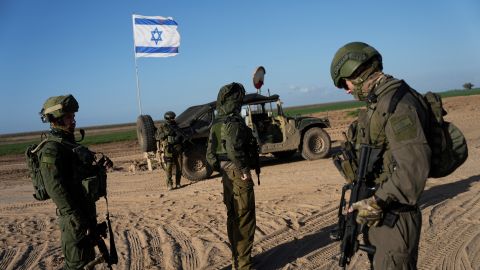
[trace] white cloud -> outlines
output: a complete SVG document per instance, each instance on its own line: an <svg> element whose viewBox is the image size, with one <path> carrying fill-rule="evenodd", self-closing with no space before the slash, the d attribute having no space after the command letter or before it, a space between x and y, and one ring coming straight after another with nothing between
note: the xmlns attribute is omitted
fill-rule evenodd
<svg viewBox="0 0 480 270"><path fill-rule="evenodd" d="M317 86L302 86L292 85L290 86L289 87L289 93L303 93L305 94L310 93L317 92L321 91L321 88Z"/></svg>

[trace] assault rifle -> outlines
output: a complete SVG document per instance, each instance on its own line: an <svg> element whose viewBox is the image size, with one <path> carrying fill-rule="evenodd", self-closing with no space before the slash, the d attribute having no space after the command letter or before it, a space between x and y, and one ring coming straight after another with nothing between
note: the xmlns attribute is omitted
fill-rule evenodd
<svg viewBox="0 0 480 270"><path fill-rule="evenodd" d="M261 171L260 164L260 159L258 154L257 153L256 157L252 157L254 158L254 167L256 175L257 175L257 180L259 186L260 184L260 175Z"/></svg>
<svg viewBox="0 0 480 270"><path fill-rule="evenodd" d="M259 157L260 150L259 146L255 138L253 136L249 139L252 140L248 142L248 148L247 150L249 154L250 164L255 170L255 172L257 176L257 182L259 186L260 184L260 176L261 172L260 161L260 155Z"/></svg>
<svg viewBox="0 0 480 270"><path fill-rule="evenodd" d="M331 234L332 240L341 240L340 251L339 265L344 268L350 263L352 257L359 249L365 251L370 255L375 254L375 247L368 244L369 243L360 244L358 237L363 231L363 225L357 224L356 219L357 211L350 212L348 208L354 203L361 200L369 197L373 195L374 190L367 185L366 178L370 157L375 150L371 145L361 144L358 160L358 164L354 181L343 186L338 213L338 230ZM345 195L347 190L350 190L350 196L348 206L346 203ZM354 155L354 151L349 153L344 153L341 155ZM353 146L347 140L346 144L350 144L349 147Z"/></svg>
<svg viewBox="0 0 480 270"><path fill-rule="evenodd" d="M98 256L93 260L84 266L84 270L91 270L95 268L95 265L102 263L106 263L108 268L108 269L112 269L112 265L118 263L118 256L115 245L113 232L111 226L109 216L107 213L107 221L97 224L90 236L91 241L97 246L100 252L100 256ZM110 241L110 252L109 252L105 243L103 239L107 237L107 229L108 229Z"/></svg>

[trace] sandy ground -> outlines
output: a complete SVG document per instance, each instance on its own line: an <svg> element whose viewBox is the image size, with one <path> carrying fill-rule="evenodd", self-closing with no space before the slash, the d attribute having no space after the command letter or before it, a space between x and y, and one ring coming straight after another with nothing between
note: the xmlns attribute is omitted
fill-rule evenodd
<svg viewBox="0 0 480 270"><path fill-rule="evenodd" d="M182 188L170 192L166 191L164 174L161 170L129 172L128 168L133 162L143 160L135 142L95 146L93 150L103 152L112 157L116 168L109 176L109 208L115 232L116 243L120 259L116 269L229 269L230 255L225 223L226 219L225 207L222 202L222 187L218 173L206 181L192 182L183 179ZM297 156L286 163L269 157L263 157L262 184L255 187L257 219L254 248L255 268L260 269L338 269L339 242L330 242L328 235L330 229L335 225L338 202L343 181L329 159L306 161ZM428 180L426 189L420 203L423 213L423 223L418 268L423 269L480 269L480 172L478 168L480 153L480 96L448 98L444 101L449 112L447 119L461 128L468 139L470 156L464 165L449 177ZM0 157L0 269L61 269L64 262L60 248L60 234L56 220L54 204L50 201L39 202L32 198L32 186L27 178L22 156ZM348 122L342 113L329 113L334 127L329 130L333 138L338 138ZM349 269L367 269L366 255L359 251L350 265ZM98 201L99 220L103 220L106 209L105 201Z"/></svg>

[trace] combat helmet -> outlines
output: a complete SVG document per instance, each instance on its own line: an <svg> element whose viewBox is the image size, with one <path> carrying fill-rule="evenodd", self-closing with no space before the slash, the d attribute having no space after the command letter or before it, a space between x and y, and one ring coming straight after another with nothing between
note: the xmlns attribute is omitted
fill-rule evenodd
<svg viewBox="0 0 480 270"><path fill-rule="evenodd" d="M169 122L174 120L176 116L176 114L172 111L168 111L164 114L164 118L166 121L170 121Z"/></svg>
<svg viewBox="0 0 480 270"><path fill-rule="evenodd" d="M335 86L339 88L345 87L342 84L342 79L351 77L357 70L361 65L366 63L375 58L377 59L379 64L378 69L382 71L382 57L380 53L374 48L366 43L360 42L352 42L345 45L338 50L335 55L332 61L330 70L332 79Z"/></svg>
<svg viewBox="0 0 480 270"><path fill-rule="evenodd" d="M73 113L78 111L79 105L76 99L70 94L67 95L54 96L47 99L43 105L41 110L39 113L43 123L50 122L54 119L62 118L66 113Z"/></svg>
<svg viewBox="0 0 480 270"><path fill-rule="evenodd" d="M222 86L218 94L216 106L219 113L225 115L229 114L233 112L239 112L245 95L245 89L242 84L235 82Z"/></svg>

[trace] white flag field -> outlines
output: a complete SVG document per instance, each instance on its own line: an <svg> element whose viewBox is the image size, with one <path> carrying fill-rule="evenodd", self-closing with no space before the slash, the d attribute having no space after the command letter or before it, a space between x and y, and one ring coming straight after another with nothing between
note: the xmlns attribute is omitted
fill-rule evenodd
<svg viewBox="0 0 480 270"><path fill-rule="evenodd" d="M132 19L133 23L135 57L168 57L177 55L180 44L180 35L177 30L178 24L171 17L151 16L145 16L134 14Z"/></svg>

